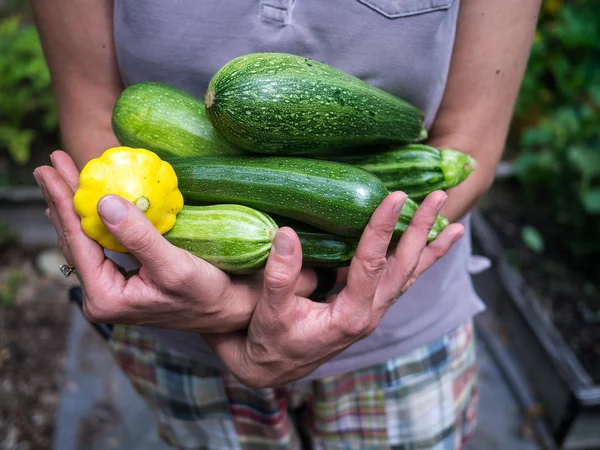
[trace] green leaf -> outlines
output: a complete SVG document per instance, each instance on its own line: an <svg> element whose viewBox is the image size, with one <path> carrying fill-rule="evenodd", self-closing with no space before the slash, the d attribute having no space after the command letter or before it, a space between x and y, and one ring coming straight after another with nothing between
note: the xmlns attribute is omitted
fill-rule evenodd
<svg viewBox="0 0 600 450"><path fill-rule="evenodd" d="M30 146L35 136L35 132L32 130L21 130L9 127L4 127L0 126L0 146L5 145L8 151L15 162L22 165L28 161L30 156Z"/></svg>
<svg viewBox="0 0 600 450"><path fill-rule="evenodd" d="M567 149L567 156L569 160L577 169L581 173L591 177L598 175L600 175L600 148L590 148L578 146L573 146Z"/></svg>
<svg viewBox="0 0 600 450"><path fill-rule="evenodd" d="M3 221L0 221L0 246L10 243L14 242L16 240L17 236L16 232L12 228L9 224Z"/></svg>
<svg viewBox="0 0 600 450"><path fill-rule="evenodd" d="M600 106L600 85L593 85L588 87L588 91L595 105L596 106Z"/></svg>
<svg viewBox="0 0 600 450"><path fill-rule="evenodd" d="M35 137L41 134L51 139L58 138L58 122L56 105L54 101L49 72L36 28L30 24L24 24L18 16L0 19L0 151L8 151L15 162L19 164L25 164L30 158L30 147Z"/></svg>
<svg viewBox="0 0 600 450"><path fill-rule="evenodd" d="M528 152L518 155L515 161L514 166L517 177L524 183L531 183L535 184L551 182L558 172L560 174L561 167L554 152L546 150L534 152Z"/></svg>
<svg viewBox="0 0 600 450"><path fill-rule="evenodd" d="M525 225L521 230L521 236L523 241L528 248L534 252L538 254L542 253L544 249L544 241L543 237L539 231L534 227L529 225Z"/></svg>
<svg viewBox="0 0 600 450"><path fill-rule="evenodd" d="M600 188L590 188L583 192L581 199L585 209L589 214L600 214Z"/></svg>
<svg viewBox="0 0 600 450"><path fill-rule="evenodd" d="M551 126L542 126L525 130L521 138L521 145L525 148L529 148L539 146L551 145L555 137Z"/></svg>

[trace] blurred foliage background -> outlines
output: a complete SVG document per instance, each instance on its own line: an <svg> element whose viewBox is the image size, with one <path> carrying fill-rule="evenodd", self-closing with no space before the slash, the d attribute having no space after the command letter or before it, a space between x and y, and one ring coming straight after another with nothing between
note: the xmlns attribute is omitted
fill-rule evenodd
<svg viewBox="0 0 600 450"><path fill-rule="evenodd" d="M28 2L8 2L4 7L0 16L0 87L0 149L4 154L8 153L12 162L18 165L24 165L30 160L32 151L43 143L53 143L57 140L58 120L55 103L52 95L50 78L37 32L28 13ZM0 178L0 184L8 184L5 173L4 180Z"/></svg>
<svg viewBox="0 0 600 450"><path fill-rule="evenodd" d="M531 246L544 247L539 242L560 239L566 252L576 257L586 257L600 253L600 194L600 50L600 5L598 0L544 0L527 72L520 93L505 157L514 162L514 169L526 202L532 205L551 205L551 216L547 218L555 223L551 230L540 227L529 229L528 238ZM0 17L0 135L0 182L0 186L9 184L10 167L27 165L36 151L45 152L58 143L58 124L56 108L52 97L50 79L36 30L32 25L27 1L6 0Z"/></svg>
<svg viewBox="0 0 600 450"><path fill-rule="evenodd" d="M524 194L523 198L531 207L547 211L546 220L556 225L540 229L545 238L552 241L573 257L586 259L600 253L600 153L600 3L596 0L545 0L543 4L529 63L516 108L509 145L514 151L515 172Z"/></svg>

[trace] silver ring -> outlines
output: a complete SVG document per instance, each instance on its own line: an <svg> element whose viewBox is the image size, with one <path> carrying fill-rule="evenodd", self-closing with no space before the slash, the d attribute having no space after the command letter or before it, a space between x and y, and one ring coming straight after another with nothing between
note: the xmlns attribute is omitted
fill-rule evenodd
<svg viewBox="0 0 600 450"><path fill-rule="evenodd" d="M59 267L64 276L68 278L74 271L75 273L75 269L74 265L66 264L62 264L64 265L60 265Z"/></svg>

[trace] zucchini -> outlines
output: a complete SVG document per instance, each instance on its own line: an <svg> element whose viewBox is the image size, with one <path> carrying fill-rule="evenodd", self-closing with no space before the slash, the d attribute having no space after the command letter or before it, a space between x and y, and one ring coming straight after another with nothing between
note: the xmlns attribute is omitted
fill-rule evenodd
<svg viewBox="0 0 600 450"><path fill-rule="evenodd" d="M238 57L225 64L211 79L205 97L205 102L208 118L219 131L237 146L252 152L282 155L314 155L323 154L342 148L379 144L407 144L426 137L423 113L413 105L357 78L323 63L299 56L282 53L254 53Z"/></svg>
<svg viewBox="0 0 600 450"><path fill-rule="evenodd" d="M144 82L128 86L116 100L112 113L112 129L121 145L151 150L161 156L175 155L184 156L208 154L239 154L244 151L237 148L216 131L206 116L206 112L202 100L184 91L167 84L155 82Z"/></svg>
<svg viewBox="0 0 600 450"><path fill-rule="evenodd" d="M419 144L414 144L392 150L367 154L357 154L328 158L336 161L358 166L376 175L390 191L403 191L411 198L415 200L422 200L433 191L449 189L463 182L476 169L476 161L470 156L454 149L438 149L430 146Z"/></svg>
<svg viewBox="0 0 600 450"><path fill-rule="evenodd" d="M332 234L298 221L273 214L271 216L280 228L286 226L292 228L298 236L302 247L303 265L314 267L335 268L348 266L356 250L358 239L346 238Z"/></svg>
<svg viewBox="0 0 600 450"><path fill-rule="evenodd" d="M269 255L273 239L278 229L277 225L270 216L262 212L242 205L228 204L201 206L184 206L178 215L174 227L163 236L172 244L188 251L198 257L227 272L234 274L250 273L263 267Z"/></svg>
<svg viewBox="0 0 600 450"><path fill-rule="evenodd" d="M199 203L231 203L245 205L270 214L275 214L299 221L336 235L350 237L360 237L373 212L389 193L381 181L375 176L360 168L341 163L307 158L254 156L205 156L184 158L178 157L166 158L177 174L179 188L186 204ZM405 205L395 233L396 238L401 236L417 206L410 198ZM447 220L440 216L429 236L431 241L447 224Z"/></svg>

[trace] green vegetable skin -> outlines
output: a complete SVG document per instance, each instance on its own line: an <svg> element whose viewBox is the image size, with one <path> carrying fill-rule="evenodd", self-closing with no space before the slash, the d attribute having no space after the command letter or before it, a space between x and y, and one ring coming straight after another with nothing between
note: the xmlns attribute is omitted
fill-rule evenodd
<svg viewBox="0 0 600 450"><path fill-rule="evenodd" d="M325 64L299 56L281 53L253 53L236 58L222 67L211 79L205 97L205 103L208 117L215 127L235 145L252 152L283 155L314 155L327 153L342 148L376 144L407 144L426 137L422 112L405 101L350 75Z"/></svg>
<svg viewBox="0 0 600 450"><path fill-rule="evenodd" d="M112 128L121 145L136 148L143 148L153 151L162 157L171 155L186 156L209 154L240 154L244 151L234 146L223 136L219 134L208 120L202 100L172 86L156 82L145 82L129 86L124 90L115 103L112 115Z"/></svg>
<svg viewBox="0 0 600 450"><path fill-rule="evenodd" d="M384 184L388 190L393 191L401 190L415 200L421 200L435 190L445 190L453 187L463 182L476 168L476 161L467 154L451 149L438 149L430 146L419 144L412 144L407 146L387 151L364 154L354 154L346 156L332 157L327 159L354 165L362 168L377 176Z"/></svg>
<svg viewBox="0 0 600 450"><path fill-rule="evenodd" d="M306 158L246 156L207 156L184 158L166 158L177 173L179 188L187 205L196 202L208 204L215 203L231 203L245 205L267 213L275 214L299 221L339 236L360 237L372 214L389 193L381 181L375 176L362 169L347 164ZM415 202L409 199L404 206L401 217L396 228L395 237L399 237L406 228L417 206ZM429 236L431 241L449 223L440 215Z"/></svg>
<svg viewBox="0 0 600 450"><path fill-rule="evenodd" d="M315 267L335 268L348 266L355 252L358 243L358 239L346 238L332 234L295 220L271 214L272 219L276 222L279 227L287 226L293 229L298 236L302 247L303 265Z"/></svg>
<svg viewBox="0 0 600 450"><path fill-rule="evenodd" d="M174 227L163 236L172 244L185 250L227 272L237 274L248 273L259 269L264 266L269 254L273 239L278 229L277 225L267 214L245 206L228 204L219 204L204 206L184 206L178 215Z"/></svg>

